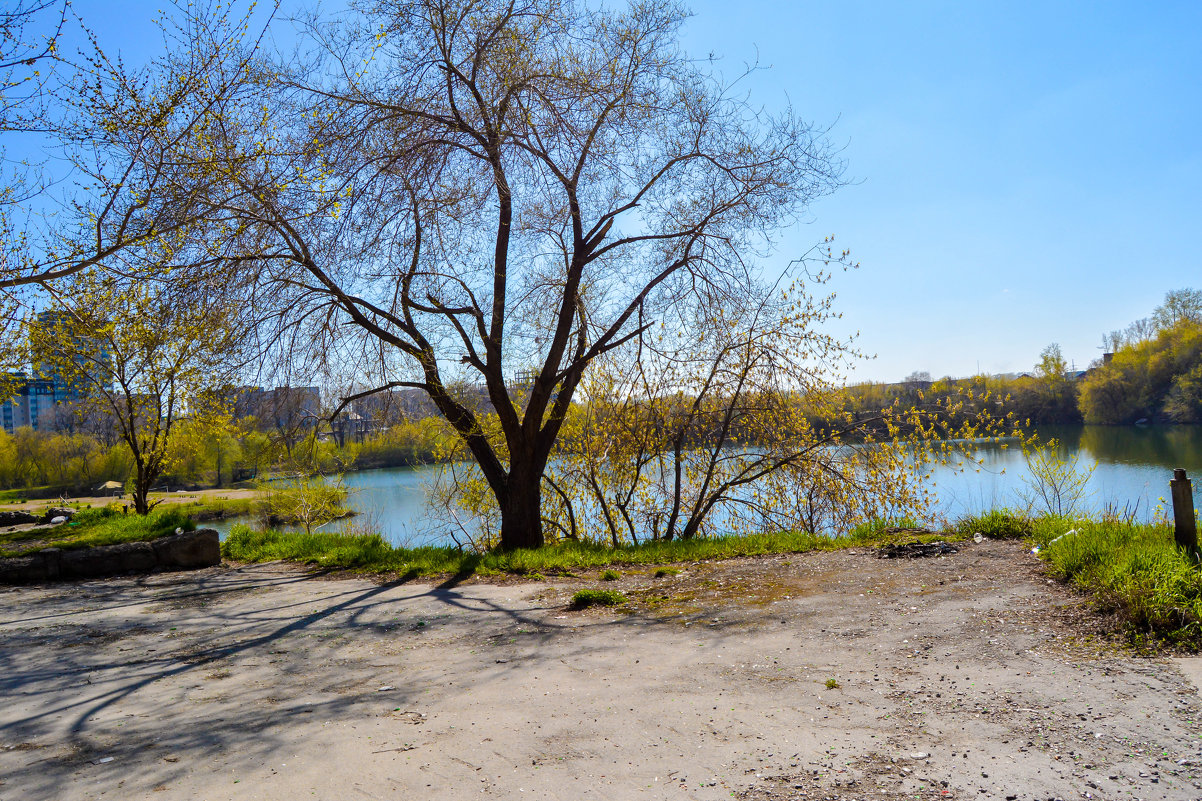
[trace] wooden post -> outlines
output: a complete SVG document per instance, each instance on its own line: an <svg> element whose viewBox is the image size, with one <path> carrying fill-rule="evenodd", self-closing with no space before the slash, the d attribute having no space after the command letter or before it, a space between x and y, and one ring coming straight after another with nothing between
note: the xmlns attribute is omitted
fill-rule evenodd
<svg viewBox="0 0 1202 801"><path fill-rule="evenodd" d="M1193 552L1197 552L1197 535L1192 492L1192 482L1187 478L1185 469L1178 468L1174 470L1174 475L1170 483L1170 487L1174 516L1174 534L1177 545Z"/></svg>

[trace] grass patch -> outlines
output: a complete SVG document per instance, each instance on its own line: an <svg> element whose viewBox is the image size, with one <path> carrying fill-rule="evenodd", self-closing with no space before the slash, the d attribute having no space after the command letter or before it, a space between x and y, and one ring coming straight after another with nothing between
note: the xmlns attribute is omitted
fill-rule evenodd
<svg viewBox="0 0 1202 801"><path fill-rule="evenodd" d="M676 576L681 572L679 568L673 567L660 567L654 571L654 575L656 578L660 578Z"/></svg>
<svg viewBox="0 0 1202 801"><path fill-rule="evenodd" d="M728 559L740 557L828 550L892 542L898 537L883 530L893 524L884 523L835 538L801 532L777 532L690 540L654 541L615 547L587 542L565 542L534 550L475 553L448 546L409 548L393 547L378 534L348 534L320 531L309 534L294 531L256 530L244 525L234 525L223 544L223 557L243 562L286 560L327 568L346 569L371 573L393 573L409 578L451 574L457 576L511 574L572 575L591 569L608 568L617 579L620 568ZM678 574L679 568L669 567L655 571L658 577ZM925 539L940 539L943 535L932 535Z"/></svg>
<svg viewBox="0 0 1202 801"><path fill-rule="evenodd" d="M577 608L586 608L592 606L616 606L626 603L628 599L620 592L613 590L584 589L573 594L572 605Z"/></svg>
<svg viewBox="0 0 1202 801"><path fill-rule="evenodd" d="M606 569L600 573L600 579L604 581L613 581L618 579L621 577L621 573L612 569Z"/></svg>
<svg viewBox="0 0 1202 801"><path fill-rule="evenodd" d="M249 497L235 498L227 498L215 497L179 505L195 520L203 521L233 517L248 516L256 512L259 502L254 498Z"/></svg>
<svg viewBox="0 0 1202 801"><path fill-rule="evenodd" d="M1117 612L1127 623L1131 637L1138 644L1161 641L1194 649L1202 647L1202 569L1195 558L1175 546L1171 524L1146 524L1109 520L1076 520L1048 517L1034 521L1032 540L1039 544L1038 555L1047 562L1052 572L1082 590L1093 595L1103 610Z"/></svg>
<svg viewBox="0 0 1202 801"><path fill-rule="evenodd" d="M139 541L147 541L171 534L178 528L191 531L195 526L186 513L176 508L159 509L144 517L132 514L126 515L111 507L89 508L77 512L69 522L51 529L17 531L0 533L0 557L16 556L49 547L72 549Z"/></svg>
<svg viewBox="0 0 1202 801"><path fill-rule="evenodd" d="M1025 515L1008 510L1002 509L978 515L961 518L955 525L954 530L958 535L967 538L979 532L986 538L1003 539L1030 538L1034 533L1034 525L1031 519Z"/></svg>
<svg viewBox="0 0 1202 801"><path fill-rule="evenodd" d="M565 542L540 549L506 552L470 553L451 547L394 548L378 534L350 535L334 532L296 532L252 529L243 525L233 526L223 545L224 558L245 562L287 560L329 568L349 569L366 572L395 573L411 577L451 574L455 575L538 574L570 575L588 569L621 567L677 563L781 553L797 553L863 543L864 539L831 538L803 533L784 532L681 541L659 541L616 547L582 542Z"/></svg>

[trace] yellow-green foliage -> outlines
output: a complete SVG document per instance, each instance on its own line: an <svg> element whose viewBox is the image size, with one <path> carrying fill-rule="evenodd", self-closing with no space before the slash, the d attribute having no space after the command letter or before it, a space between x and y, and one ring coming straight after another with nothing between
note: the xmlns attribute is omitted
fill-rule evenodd
<svg viewBox="0 0 1202 801"><path fill-rule="evenodd" d="M1202 423L1202 324L1186 319L1161 331L1153 337L1122 346L1114 355L1111 361L1085 378L1080 387L1080 404L1086 424L1127 424L1144 417L1165 419L1183 423Z"/></svg>
<svg viewBox="0 0 1202 801"><path fill-rule="evenodd" d="M287 478L261 483L262 501L270 521L299 524L308 530L348 514L344 505L348 493L340 480L304 473L297 473Z"/></svg>
<svg viewBox="0 0 1202 801"><path fill-rule="evenodd" d="M414 421L402 421L368 437L363 443L350 446L355 449L355 464L360 468L403 466L434 463L446 460L455 449L460 438L442 417L430 417Z"/></svg>

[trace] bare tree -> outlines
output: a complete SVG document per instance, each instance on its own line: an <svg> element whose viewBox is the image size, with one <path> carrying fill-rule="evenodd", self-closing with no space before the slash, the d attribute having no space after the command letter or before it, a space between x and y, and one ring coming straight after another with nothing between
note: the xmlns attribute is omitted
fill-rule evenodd
<svg viewBox="0 0 1202 801"><path fill-rule="evenodd" d="M655 0L617 11L574 0L385 0L356 6L357 16L307 24L306 56L276 67L257 58L253 49L202 25L189 27L188 58L164 61L148 84L171 88L206 53L222 55L205 64L211 92L172 106L190 113L155 114L151 92L105 114L146 189L114 191L125 199L105 229L120 232L124 214L143 231L188 218L209 228L209 260L253 279L246 297L278 352L348 369L375 381L362 395L402 387L421 388L462 437L498 503L503 548L536 547L543 543L542 476L578 386L593 360L636 342L670 308L687 324L704 324L704 310L735 303L755 280L758 259L771 252L775 232L797 220L811 201L839 185L841 166L821 134L791 112L769 114L682 51L676 38L686 13L675 1ZM491 436L470 396L483 384L497 427ZM101 100L124 84L117 81L97 91Z"/></svg>

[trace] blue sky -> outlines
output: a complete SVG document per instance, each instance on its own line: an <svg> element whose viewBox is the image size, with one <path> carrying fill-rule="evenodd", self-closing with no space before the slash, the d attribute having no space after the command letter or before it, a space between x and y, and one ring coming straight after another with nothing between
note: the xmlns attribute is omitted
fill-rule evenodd
<svg viewBox="0 0 1202 801"><path fill-rule="evenodd" d="M810 221L782 237L781 264L830 233L862 264L860 270L835 277L842 332L860 331L860 347L878 357L857 370L857 379L897 380L915 370L954 375L1031 369L1043 347L1055 341L1080 368L1099 355L1102 334L1149 314L1168 290L1202 285L1199 240L1202 236L1202 3L803 2L697 0L685 30L684 47L701 58L713 51L723 72L734 78L750 60L769 68L748 79L754 97L771 108L789 101L802 116L831 130L832 139L841 146L851 184L813 206ZM148 21L155 3L77 0L74 5L108 46L136 59L154 39Z"/></svg>
<svg viewBox="0 0 1202 801"><path fill-rule="evenodd" d="M801 115L831 125L855 183L813 206L811 224L791 235L795 248L831 232L863 265L857 273L837 277L838 306L865 349L879 356L857 372L863 378L894 381L915 370L958 375L1029 369L1044 346L1055 341L1081 367L1100 354L1101 334L1149 314L1169 289L1202 285L1198 246L1202 222L1202 3L815 2L783 4L752 0L736 4L696 2L685 45L693 52L722 55L732 74L743 61L757 59L771 69L754 77L755 93L771 104L786 94Z"/></svg>

